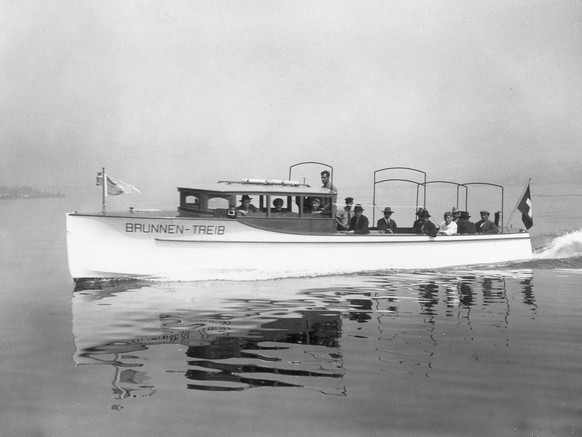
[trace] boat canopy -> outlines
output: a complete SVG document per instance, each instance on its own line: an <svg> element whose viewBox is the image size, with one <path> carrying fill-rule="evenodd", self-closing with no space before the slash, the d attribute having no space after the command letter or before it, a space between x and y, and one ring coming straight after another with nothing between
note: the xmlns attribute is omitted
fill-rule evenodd
<svg viewBox="0 0 582 437"><path fill-rule="evenodd" d="M236 194L270 194L284 196L294 196L298 195L309 196L331 196L337 194L330 190L318 187L313 187L293 181L256 179L243 179L240 181L221 181L209 184L200 184L192 188L178 187L178 191L182 192L183 190L196 191L203 193L228 194L238 195Z"/></svg>

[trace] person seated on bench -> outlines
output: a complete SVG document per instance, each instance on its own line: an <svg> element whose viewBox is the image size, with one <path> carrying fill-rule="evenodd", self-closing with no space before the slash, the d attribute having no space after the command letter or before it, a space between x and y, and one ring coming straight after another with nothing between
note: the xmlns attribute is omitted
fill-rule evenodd
<svg viewBox="0 0 582 437"><path fill-rule="evenodd" d="M439 235L453 235L457 233L457 224L453 220L453 216L451 212L447 211L443 215L444 221L440 224L438 232Z"/></svg>
<svg viewBox="0 0 582 437"><path fill-rule="evenodd" d="M396 222L390 218L394 211L390 207L386 207L383 212L385 216L377 221L377 229L382 233L395 233L397 226Z"/></svg>
<svg viewBox="0 0 582 437"><path fill-rule="evenodd" d="M243 215L243 216L248 214L249 213L253 213L257 211L257 208L253 205L251 203L252 198L245 194L246 195L243 195L240 201L242 204L238 207L237 208L237 213Z"/></svg>
<svg viewBox="0 0 582 437"><path fill-rule="evenodd" d="M274 208L271 209L271 213L282 213L286 212L283 208L284 201L280 198L276 198L273 202Z"/></svg>
<svg viewBox="0 0 582 437"><path fill-rule="evenodd" d="M424 211L419 211L419 219L416 221L412 230L414 233L419 234L427 235L433 237L437 235L438 231L436 226L428 219L431 217L427 209L422 210Z"/></svg>
<svg viewBox="0 0 582 437"><path fill-rule="evenodd" d="M363 209L361 205L357 204L354 209L355 216L351 219L348 233L353 234L369 234L369 221L367 217L363 215Z"/></svg>

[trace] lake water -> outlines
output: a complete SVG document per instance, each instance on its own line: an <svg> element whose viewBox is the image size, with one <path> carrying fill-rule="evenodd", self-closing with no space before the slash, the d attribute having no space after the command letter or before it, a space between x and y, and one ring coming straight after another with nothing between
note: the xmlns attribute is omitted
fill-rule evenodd
<svg viewBox="0 0 582 437"><path fill-rule="evenodd" d="M0 400L2 436L149 436L172 435L203 436L561 436L582 435L582 230L582 198L578 187L563 188L543 187L534 192L534 259L530 262L433 271L380 272L358 275L238 282L135 282L75 290L66 262L65 213L81 207L73 198L0 201L0 296L1 358Z"/></svg>

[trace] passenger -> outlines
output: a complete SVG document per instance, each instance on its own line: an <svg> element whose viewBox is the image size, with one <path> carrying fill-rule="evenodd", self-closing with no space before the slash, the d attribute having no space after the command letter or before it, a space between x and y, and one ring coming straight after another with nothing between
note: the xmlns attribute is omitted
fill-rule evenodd
<svg viewBox="0 0 582 437"><path fill-rule="evenodd" d="M330 171L325 170L321 172L322 188L330 190L337 194L338 191L336 186L331 183L330 176ZM322 204L322 208L325 212L325 214L331 216L332 212L332 207L333 207L331 198L325 198Z"/></svg>
<svg viewBox="0 0 582 437"><path fill-rule="evenodd" d="M311 213L315 215L321 215L323 212L323 208L321 207L321 203L319 198L313 197L315 198L311 198Z"/></svg>
<svg viewBox="0 0 582 437"><path fill-rule="evenodd" d="M322 188L330 190L335 192L336 193L338 192L337 187L331 183L330 176L330 172L326 170L325 170L321 172L321 176L322 184L323 182Z"/></svg>
<svg viewBox="0 0 582 437"><path fill-rule="evenodd" d="M438 232L439 235L453 235L457 233L457 224L453 220L453 214L448 211L444 213L444 221L440 224Z"/></svg>
<svg viewBox="0 0 582 437"><path fill-rule="evenodd" d="M395 233L396 229L397 229L397 225L395 221L390 218L394 211L390 207L386 207L383 212L385 216L377 221L377 228L380 232L387 233Z"/></svg>
<svg viewBox="0 0 582 437"><path fill-rule="evenodd" d="M412 231L417 234L422 234L434 237L437 235L438 231L437 227L428 219L431 217L428 210L418 211L419 217L420 218L416 221Z"/></svg>
<svg viewBox="0 0 582 437"><path fill-rule="evenodd" d="M457 232L460 234L475 234L476 232L475 224L469 220L470 216L467 211L461 211L459 219L457 223Z"/></svg>
<svg viewBox="0 0 582 437"><path fill-rule="evenodd" d="M500 232L500 229L489 219L490 213L486 210L480 211L481 219L476 224L476 229L477 233L486 234L496 234Z"/></svg>
<svg viewBox="0 0 582 437"><path fill-rule="evenodd" d="M415 214L417 218L416 219L413 224L412 229L414 229L421 224L420 215L423 213L424 209L425 208L420 207Z"/></svg>
<svg viewBox="0 0 582 437"><path fill-rule="evenodd" d="M274 208L271 209L271 212L274 213L284 213L285 211L283 208L284 201L280 198L276 198L273 202Z"/></svg>
<svg viewBox="0 0 582 437"><path fill-rule="evenodd" d="M363 215L363 209L361 205L357 204L354 209L355 216L351 219L349 229L349 234L369 234L369 221L367 217Z"/></svg>
<svg viewBox="0 0 582 437"><path fill-rule="evenodd" d="M462 212L455 207L452 207L451 214L452 212L452 221L456 223L458 223L458 220L460 216L460 212Z"/></svg>
<svg viewBox="0 0 582 437"><path fill-rule="evenodd" d="M345 200L345 206L337 212L336 217L336 223L338 231L345 231L349 230L350 221L354 214L351 209L353 204L353 198L348 196Z"/></svg>
<svg viewBox="0 0 582 437"><path fill-rule="evenodd" d="M251 203L252 198L245 194L246 195L243 195L240 202L242 203L237 209L238 213L244 216L248 214L249 213L253 213L257 211L257 208L253 205Z"/></svg>

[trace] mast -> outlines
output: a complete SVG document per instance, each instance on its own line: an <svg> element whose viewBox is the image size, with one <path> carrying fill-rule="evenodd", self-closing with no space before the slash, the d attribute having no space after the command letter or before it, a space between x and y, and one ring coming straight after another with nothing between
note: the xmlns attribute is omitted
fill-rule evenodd
<svg viewBox="0 0 582 437"><path fill-rule="evenodd" d="M102 171L102 214L105 215L106 213L106 207L107 187L107 177L105 172L105 168L103 166Z"/></svg>

